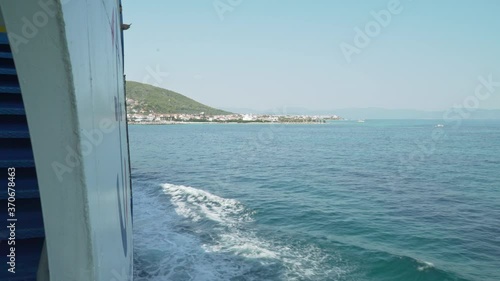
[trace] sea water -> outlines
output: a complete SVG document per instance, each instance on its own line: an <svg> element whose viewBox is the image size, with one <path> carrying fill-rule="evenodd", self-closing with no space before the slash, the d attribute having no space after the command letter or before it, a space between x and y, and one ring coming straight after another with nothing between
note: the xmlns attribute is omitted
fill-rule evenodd
<svg viewBox="0 0 500 281"><path fill-rule="evenodd" d="M155 126L131 125L129 129L133 187L134 237L134 280L197 280L201 281L222 280L372 280L390 281L500 280L500 120L465 120L461 123L448 124L438 120L368 120L364 123L348 121L334 121L323 124L200 124Z"/></svg>

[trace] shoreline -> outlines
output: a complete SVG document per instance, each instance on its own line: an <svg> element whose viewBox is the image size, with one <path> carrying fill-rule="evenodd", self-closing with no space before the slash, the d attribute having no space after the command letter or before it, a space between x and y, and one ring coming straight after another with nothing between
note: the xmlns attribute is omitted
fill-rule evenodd
<svg viewBox="0 0 500 281"><path fill-rule="evenodd" d="M207 124L281 124L313 124L320 125L324 124L328 124L328 122L204 122L206 121L200 122L177 122L173 121L175 122L129 122L126 124L131 125L178 125ZM337 120L332 120L335 121L339 121Z"/></svg>

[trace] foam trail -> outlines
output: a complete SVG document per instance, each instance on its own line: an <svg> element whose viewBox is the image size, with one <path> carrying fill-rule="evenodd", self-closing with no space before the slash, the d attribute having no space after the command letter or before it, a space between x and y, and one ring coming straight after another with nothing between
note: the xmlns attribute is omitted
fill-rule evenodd
<svg viewBox="0 0 500 281"><path fill-rule="evenodd" d="M204 218L226 225L231 225L251 220L251 214L247 213L243 205L238 200L223 198L202 190L187 186L168 184L164 184L163 187L166 193L171 196L171 201L176 207L175 211L180 215L186 218L192 219L195 223Z"/></svg>
<svg viewBox="0 0 500 281"><path fill-rule="evenodd" d="M434 264L430 262L417 260L417 262L421 264L418 268L417 267L418 271L422 271L432 268L434 268Z"/></svg>
<svg viewBox="0 0 500 281"><path fill-rule="evenodd" d="M172 209L167 196L152 187L142 186L134 189L134 213L134 280L139 281L175 280L184 281L211 281L228 280L234 277L242 276L247 271L252 270L252 265L244 264L237 260L229 260L226 256L207 253L202 247L202 242L190 226L185 224Z"/></svg>
<svg viewBox="0 0 500 281"><path fill-rule="evenodd" d="M276 269L281 268L283 273L278 280L334 280L345 274L346 270L330 266L331 258L313 245L293 245L268 238L259 237L253 229L251 224L253 220L252 216L254 213L237 200L220 197L206 191L187 186L168 184L161 185L165 193L169 195L176 213L195 224L211 223L211 239L204 241L202 247L206 253L223 254L255 260L262 266L268 265Z"/></svg>

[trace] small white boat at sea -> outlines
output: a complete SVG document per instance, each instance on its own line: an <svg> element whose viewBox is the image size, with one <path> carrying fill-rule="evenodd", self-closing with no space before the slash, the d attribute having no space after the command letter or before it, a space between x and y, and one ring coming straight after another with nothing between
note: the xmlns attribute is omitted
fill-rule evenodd
<svg viewBox="0 0 500 281"><path fill-rule="evenodd" d="M361 120L356 121L359 123L365 123L365 120L359 119Z"/></svg>
<svg viewBox="0 0 500 281"><path fill-rule="evenodd" d="M445 126L442 124L438 124L434 127L437 128L442 128Z"/></svg>

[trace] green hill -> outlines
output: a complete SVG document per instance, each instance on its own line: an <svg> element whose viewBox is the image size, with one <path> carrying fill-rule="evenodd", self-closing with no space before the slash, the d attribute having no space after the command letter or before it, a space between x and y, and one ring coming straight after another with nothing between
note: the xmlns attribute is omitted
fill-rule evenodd
<svg viewBox="0 0 500 281"><path fill-rule="evenodd" d="M142 83L131 81L126 81L126 91L127 99L131 99L135 102L128 102L127 106L129 113L148 113L153 112L159 114L170 114L174 113L195 114L202 112L208 115L226 115L232 113L214 108L205 105L178 93L165 89Z"/></svg>

